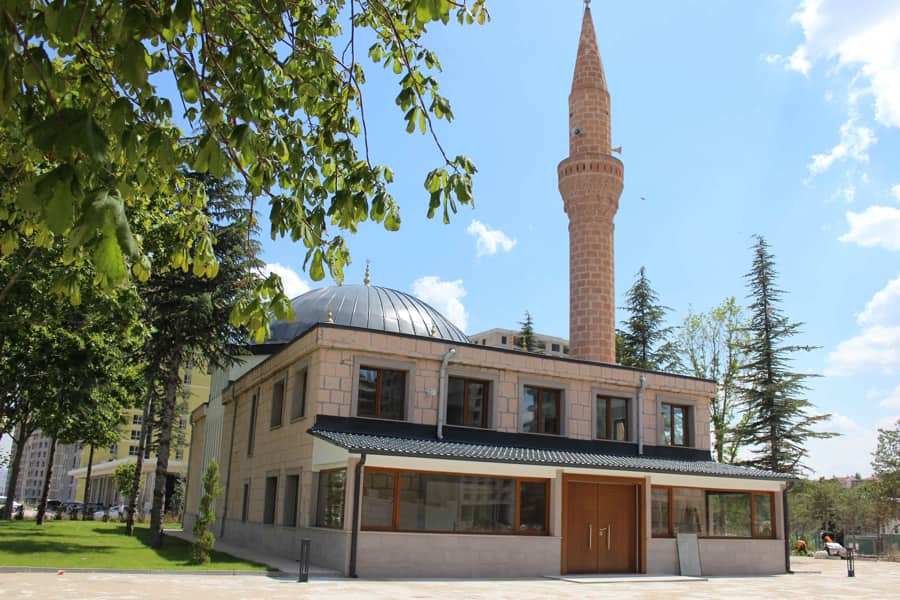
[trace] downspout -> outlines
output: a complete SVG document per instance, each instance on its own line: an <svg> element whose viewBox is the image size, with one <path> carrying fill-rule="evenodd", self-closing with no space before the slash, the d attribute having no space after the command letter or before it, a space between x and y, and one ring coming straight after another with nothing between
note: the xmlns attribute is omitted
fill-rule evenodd
<svg viewBox="0 0 900 600"><path fill-rule="evenodd" d="M351 529L351 541L348 574L349 578L357 578L357 553L359 530L360 498L362 474L363 468L366 461L366 454L361 452L360 459L355 466L354 487L354 498Z"/></svg>
<svg viewBox="0 0 900 600"><path fill-rule="evenodd" d="M638 452L639 456L643 455L643 394L646 382L646 375L641 372L639 379L639 385L636 402L637 406L637 430Z"/></svg>
<svg viewBox="0 0 900 600"><path fill-rule="evenodd" d="M437 440L443 440L443 425L446 413L447 379L447 366L450 359L457 351L456 347L451 347L443 354L439 375L438 407L437 422Z"/></svg>
<svg viewBox="0 0 900 600"><path fill-rule="evenodd" d="M793 481L788 481L782 493L783 516L784 524L784 537L785 573L792 574L790 559L790 539L791 531L790 527L789 510L788 493L793 487Z"/></svg>
<svg viewBox="0 0 900 600"><path fill-rule="evenodd" d="M236 403L234 382L233 380L228 383L231 388L231 399L233 407L233 413L228 460L228 466L225 485L225 495L223 503L223 514L219 537L224 538L228 512L228 501L231 482L234 441L234 435L236 424L236 420L237 408Z"/></svg>

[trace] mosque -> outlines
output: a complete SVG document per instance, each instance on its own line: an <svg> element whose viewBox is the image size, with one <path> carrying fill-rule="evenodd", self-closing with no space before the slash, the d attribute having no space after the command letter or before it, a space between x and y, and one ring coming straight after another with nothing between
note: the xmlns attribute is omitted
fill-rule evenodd
<svg viewBox="0 0 900 600"><path fill-rule="evenodd" d="M569 102L569 155L558 166L559 187L570 225L570 353L564 356L540 355L470 343L466 335L430 306L408 294L368 284L314 289L292 301L297 321L273 323L272 337L239 366L212 374L210 401L193 412L185 529L195 520L204 465L216 458L225 492L216 502L216 537L233 543L296 559L301 539L310 539L312 562L356 577L521 577L584 573L680 574L685 554L692 550L704 575L775 574L787 571L785 475L713 462L710 451L709 401L717 391L712 381L615 365L614 219L623 185L623 164L612 155L609 95L589 7L585 8Z"/></svg>

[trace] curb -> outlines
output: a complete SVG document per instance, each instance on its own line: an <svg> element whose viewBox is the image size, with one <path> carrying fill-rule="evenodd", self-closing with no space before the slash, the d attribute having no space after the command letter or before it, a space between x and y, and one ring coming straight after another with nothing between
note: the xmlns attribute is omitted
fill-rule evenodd
<svg viewBox="0 0 900 600"><path fill-rule="evenodd" d="M62 571L69 573L133 574L154 575L189 575L212 576L236 576L240 575L251 576L263 576L275 578L293 578L297 576L278 570L260 571L226 570L157 570L125 569L83 568L66 568L62 569L49 567L32 567L0 566L0 573L58 573Z"/></svg>

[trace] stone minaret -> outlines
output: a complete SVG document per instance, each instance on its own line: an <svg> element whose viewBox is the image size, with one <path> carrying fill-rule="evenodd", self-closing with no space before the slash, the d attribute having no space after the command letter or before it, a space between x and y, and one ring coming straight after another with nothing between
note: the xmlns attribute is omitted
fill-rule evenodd
<svg viewBox="0 0 900 600"><path fill-rule="evenodd" d="M615 364L614 221L620 195L623 189L623 164L611 154L610 98L599 52L590 9L586 3L569 101L569 156L558 165L559 188L569 220L570 328L571 355L576 358Z"/></svg>

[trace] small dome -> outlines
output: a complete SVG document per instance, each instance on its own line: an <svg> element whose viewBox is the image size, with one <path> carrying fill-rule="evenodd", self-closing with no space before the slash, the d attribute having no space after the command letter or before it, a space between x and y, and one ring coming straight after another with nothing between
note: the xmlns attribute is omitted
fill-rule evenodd
<svg viewBox="0 0 900 600"><path fill-rule="evenodd" d="M439 339L461 343L469 343L466 335L435 309L412 295L383 287L359 285L344 285L327 287L311 291L292 299L292 305L295 315L295 321L274 321L271 326L271 337L266 343L287 343L297 338L317 324L329 322L328 312L330 308L334 324L363 328L379 331L429 337Z"/></svg>

